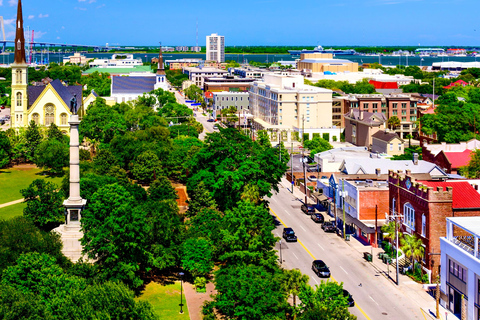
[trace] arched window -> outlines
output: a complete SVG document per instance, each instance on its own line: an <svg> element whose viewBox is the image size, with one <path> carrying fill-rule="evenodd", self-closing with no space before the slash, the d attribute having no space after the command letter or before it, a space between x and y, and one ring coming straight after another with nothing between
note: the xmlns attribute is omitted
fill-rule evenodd
<svg viewBox="0 0 480 320"><path fill-rule="evenodd" d="M19 91L16 95L17 104L15 105L19 106L22 106L22 93L20 92Z"/></svg>
<svg viewBox="0 0 480 320"><path fill-rule="evenodd" d="M32 116L32 120L34 121L36 125L39 125L39 115L38 113L34 113Z"/></svg>
<svg viewBox="0 0 480 320"><path fill-rule="evenodd" d="M18 69L16 71L16 82L17 84L21 84L22 82L22 70Z"/></svg>
<svg viewBox="0 0 480 320"><path fill-rule="evenodd" d="M415 211L411 204L410 203L406 203L404 206L404 213L403 211L404 217L404 224L406 225L413 230L415 230Z"/></svg>
<svg viewBox="0 0 480 320"><path fill-rule="evenodd" d="M60 124L63 125L67 125L67 115L66 113L62 113L60 116Z"/></svg>
<svg viewBox="0 0 480 320"><path fill-rule="evenodd" d="M422 236L424 236L425 238L426 234L426 218L425 214L422 214Z"/></svg>
<svg viewBox="0 0 480 320"><path fill-rule="evenodd" d="M50 104L45 106L45 126L50 126L51 123L54 123L55 116L54 111L55 113L55 109L53 105Z"/></svg>

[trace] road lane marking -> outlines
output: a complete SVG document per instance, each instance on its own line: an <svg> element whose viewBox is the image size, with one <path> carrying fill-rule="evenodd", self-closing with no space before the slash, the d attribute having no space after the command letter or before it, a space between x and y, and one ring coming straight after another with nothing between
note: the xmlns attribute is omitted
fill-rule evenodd
<svg viewBox="0 0 480 320"><path fill-rule="evenodd" d="M306 232L307 231L303 228L304 227L300 225L301 229Z"/></svg>
<svg viewBox="0 0 480 320"><path fill-rule="evenodd" d="M345 271L345 269L343 269L340 265L339 267L348 275L348 272Z"/></svg>
<svg viewBox="0 0 480 320"><path fill-rule="evenodd" d="M289 215L292 215L285 209L284 211Z"/></svg>
<svg viewBox="0 0 480 320"><path fill-rule="evenodd" d="M317 278L313 277L311 278L318 284L320 283L315 279Z"/></svg>
<svg viewBox="0 0 480 320"><path fill-rule="evenodd" d="M297 240L297 241L311 257L315 260L317 260L313 254L308 250L300 240ZM371 320L371 318L367 316L367 315L359 305L355 302L355 307L364 315L367 320ZM276 217L280 222L281 223L286 227L286 225L285 224L273 210L270 206L269 209ZM335 282L337 282L333 276L331 276L331 279Z"/></svg>
<svg viewBox="0 0 480 320"><path fill-rule="evenodd" d="M276 202L278 201L274 198L270 198L275 202Z"/></svg>
<svg viewBox="0 0 480 320"><path fill-rule="evenodd" d="M324 248L319 244L316 244L321 248L324 252Z"/></svg>
<svg viewBox="0 0 480 320"><path fill-rule="evenodd" d="M419 309L421 310L423 317L424 315L425 320L427 320L427 319L424 312L422 308Z"/></svg>
<svg viewBox="0 0 480 320"><path fill-rule="evenodd" d="M378 305L380 305L372 298L374 297L369 296L370 299Z"/></svg>
<svg viewBox="0 0 480 320"><path fill-rule="evenodd" d="M292 253L297 259L298 260L300 259L295 255L296 254L292 252Z"/></svg>

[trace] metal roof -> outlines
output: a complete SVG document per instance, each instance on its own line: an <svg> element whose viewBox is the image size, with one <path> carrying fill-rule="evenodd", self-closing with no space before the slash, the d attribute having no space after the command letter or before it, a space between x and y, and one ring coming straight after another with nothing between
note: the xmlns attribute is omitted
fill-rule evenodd
<svg viewBox="0 0 480 320"><path fill-rule="evenodd" d="M156 77L148 76L143 77L141 76L124 77L122 76L116 76L112 78L112 94L140 94L149 92L154 90L154 87L157 81Z"/></svg>
<svg viewBox="0 0 480 320"><path fill-rule="evenodd" d="M476 216L478 217L446 217L447 221L449 220L456 225L461 228L467 231L473 235L478 235L476 236L480 237L480 217Z"/></svg>

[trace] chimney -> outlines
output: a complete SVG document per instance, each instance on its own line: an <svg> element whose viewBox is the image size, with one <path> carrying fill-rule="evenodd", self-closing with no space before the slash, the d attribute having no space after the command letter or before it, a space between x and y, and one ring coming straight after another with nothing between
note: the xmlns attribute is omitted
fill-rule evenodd
<svg viewBox="0 0 480 320"><path fill-rule="evenodd" d="M364 112L362 111L360 111L360 120L364 120L363 119Z"/></svg>
<svg viewBox="0 0 480 320"><path fill-rule="evenodd" d="M418 165L418 162L419 158L418 160L419 156L418 153L413 153L413 161L414 165Z"/></svg>
<svg viewBox="0 0 480 320"><path fill-rule="evenodd" d="M375 170L375 174L377 175L378 178L381 174L381 169L380 168L376 168Z"/></svg>

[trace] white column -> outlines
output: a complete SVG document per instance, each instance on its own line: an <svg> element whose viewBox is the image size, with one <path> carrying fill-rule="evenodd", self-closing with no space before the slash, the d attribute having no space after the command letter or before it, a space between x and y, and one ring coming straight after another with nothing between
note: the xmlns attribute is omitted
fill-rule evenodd
<svg viewBox="0 0 480 320"><path fill-rule="evenodd" d="M476 236L474 236L474 256L477 258L479 258L478 248L478 244L479 238Z"/></svg>
<svg viewBox="0 0 480 320"><path fill-rule="evenodd" d="M72 115L69 122L70 126L70 191L69 198L70 202L81 201L82 199L80 196L80 179L79 156L79 136L78 127L80 122L77 115Z"/></svg>
<svg viewBox="0 0 480 320"><path fill-rule="evenodd" d="M451 221L447 219L447 224L446 233L447 231L446 237L448 241L452 241L453 230L453 226Z"/></svg>

